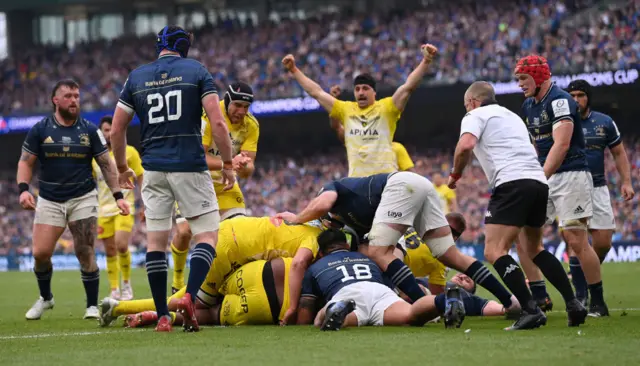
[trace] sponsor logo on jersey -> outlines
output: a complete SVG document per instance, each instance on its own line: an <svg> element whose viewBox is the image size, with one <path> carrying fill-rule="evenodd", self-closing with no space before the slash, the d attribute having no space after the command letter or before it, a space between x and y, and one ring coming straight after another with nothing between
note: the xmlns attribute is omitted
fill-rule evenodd
<svg viewBox="0 0 640 366"><path fill-rule="evenodd" d="M43 143L48 144L54 143L53 139L49 136L43 141Z"/></svg>

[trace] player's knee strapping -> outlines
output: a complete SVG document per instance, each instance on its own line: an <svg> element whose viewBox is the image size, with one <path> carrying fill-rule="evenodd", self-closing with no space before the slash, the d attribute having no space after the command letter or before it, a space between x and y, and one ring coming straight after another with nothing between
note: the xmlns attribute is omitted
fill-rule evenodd
<svg viewBox="0 0 640 366"><path fill-rule="evenodd" d="M588 223L582 220L578 219L575 219L571 220L564 220L561 225L564 230L578 230L587 231L588 229Z"/></svg>
<svg viewBox="0 0 640 366"><path fill-rule="evenodd" d="M220 216L218 211L214 211L201 215L194 219L187 219L193 236L206 232L216 231L219 227L220 221Z"/></svg>
<svg viewBox="0 0 640 366"><path fill-rule="evenodd" d="M403 235L404 234L400 232L383 223L375 223L372 228L368 235L369 243L370 246L395 246Z"/></svg>
<svg viewBox="0 0 640 366"><path fill-rule="evenodd" d="M171 217L164 218L160 219L156 219L147 217L146 220L147 231L157 232L158 231L170 231L172 227L172 221Z"/></svg>
<svg viewBox="0 0 640 366"><path fill-rule="evenodd" d="M448 235L438 238L432 238L425 240L426 245L428 246L431 252L435 258L438 258L445 254L447 250L455 245L452 235Z"/></svg>

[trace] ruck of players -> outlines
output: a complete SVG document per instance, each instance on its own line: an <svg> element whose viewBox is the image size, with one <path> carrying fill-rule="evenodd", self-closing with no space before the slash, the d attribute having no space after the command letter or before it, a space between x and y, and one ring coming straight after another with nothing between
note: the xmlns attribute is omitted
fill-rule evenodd
<svg viewBox="0 0 640 366"><path fill-rule="evenodd" d="M553 82L546 58L533 54L519 59L512 72L526 98L521 110L512 111L500 105L490 82L474 81L460 98L465 110L448 178L434 177L434 182L414 172L410 155L394 138L401 115L438 54L436 46L425 44L415 51L421 61L390 97L377 99L377 81L371 74L358 74L353 80L353 101L339 100L340 90L313 82L296 63L296 54L283 55L282 69L329 114L330 126L346 149L348 176L316 186L317 195L301 209L294 207L269 217L250 217L239 180L254 174L260 131L259 120L249 111L254 99L253 87L239 79L218 92L209 70L188 55L195 37L181 27L169 25L156 34L156 59L131 71L111 116L104 116L97 126L81 117L79 84L63 79L52 90L53 113L35 125L25 139L17 173L22 208L35 211L33 234L34 269L40 296L26 314L26 319L37 320L54 307L54 270L51 259L56 242L67 226L72 234L86 296L85 318L98 320L105 328L121 317L128 328L154 326L157 332L171 332L176 325L188 332L198 332L203 325L314 325L323 330L338 330L345 327L420 325L441 322L448 328L459 328L467 316L504 317L516 321L505 330L526 330L544 326L554 303L547 292L545 279L563 296L568 327L577 327L592 318L609 316L600 266L609 251L615 222L604 174L604 150L609 148L621 179L622 200L634 197L629 164L618 128L611 118L590 108L594 94L587 80L574 80L565 91ZM484 222L484 263L460 251L455 243L466 229L465 212L458 212L455 189L475 156L490 183L491 194ZM151 299L136 299L131 282L130 238L137 216L146 223L147 247L145 265ZM571 279L556 256L543 249L543 227L557 220L568 247ZM98 303L100 274L93 249L96 238L104 243L110 294ZM127 143L127 129L135 114L141 123L140 152ZM30 187L36 161L40 161L39 194L36 199ZM486 289L496 300L476 296L477 286ZM170 291L167 253L170 249L173 265ZM514 247L519 253L519 263L508 253ZM143 199L136 213L136 195ZM184 275L189 260L189 276Z"/></svg>

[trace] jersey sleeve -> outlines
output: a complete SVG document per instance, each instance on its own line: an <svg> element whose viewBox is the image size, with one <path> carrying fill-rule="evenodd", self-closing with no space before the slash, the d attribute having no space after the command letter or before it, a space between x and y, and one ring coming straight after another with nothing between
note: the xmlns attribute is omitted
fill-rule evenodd
<svg viewBox="0 0 640 366"><path fill-rule="evenodd" d="M387 121L391 126L396 125L401 116L402 112L397 108L393 101L392 97L388 97L380 100L379 102L383 107L383 111L387 117Z"/></svg>
<svg viewBox="0 0 640 366"><path fill-rule="evenodd" d="M326 191L332 191L337 192L338 190L338 189L335 182L329 182L324 185L318 193L318 195Z"/></svg>
<svg viewBox="0 0 640 366"><path fill-rule="evenodd" d="M557 128L559 126L558 122L565 120L569 120L575 123L573 116L577 114L577 105L573 99L565 98L558 98L550 102L547 107L547 112L549 119L552 123L553 129Z"/></svg>
<svg viewBox="0 0 640 366"><path fill-rule="evenodd" d="M202 145L210 147L212 142L211 130L211 126L208 118L204 112L201 118L201 129L202 141Z"/></svg>
<svg viewBox="0 0 640 366"><path fill-rule="evenodd" d="M41 142L40 131L40 123L32 126L27 135L23 143L22 149L27 152L33 155L37 156L39 151Z"/></svg>
<svg viewBox="0 0 640 366"><path fill-rule="evenodd" d="M258 141L259 137L259 125L256 119L252 117L249 117L250 121L248 121L248 133L244 141L241 146L240 150L242 151L257 152Z"/></svg>
<svg viewBox="0 0 640 366"><path fill-rule="evenodd" d="M214 93L217 93L217 91L213 78L204 65L200 65L198 85L201 97L202 99L207 95Z"/></svg>
<svg viewBox="0 0 640 366"><path fill-rule="evenodd" d="M144 170L142 164L141 158L138 152L135 148L131 146L127 146L127 164L134 172L138 177L144 174Z"/></svg>
<svg viewBox="0 0 640 366"><path fill-rule="evenodd" d="M486 126L486 121L476 115L471 113L467 113L462 120L461 125L460 136L465 135L463 134L468 133L480 139L484 130Z"/></svg>
<svg viewBox="0 0 640 366"><path fill-rule="evenodd" d="M299 249L304 248L309 249L312 253L314 258L315 258L318 252L319 248L316 237L314 235L303 240L299 247Z"/></svg>
<svg viewBox="0 0 640 366"><path fill-rule="evenodd" d="M90 123L89 128L91 148L92 154L94 158L102 155L103 154L108 152L106 140L101 130L100 130L94 125Z"/></svg>
<svg viewBox="0 0 640 366"><path fill-rule="evenodd" d="M402 144L393 141L392 146L393 150L396 156L397 161L398 165L400 171L405 171L410 169L414 167L414 164L406 149Z"/></svg>
<svg viewBox="0 0 640 366"><path fill-rule="evenodd" d="M333 107L330 113L330 118L334 119L338 119L343 126L345 122L344 123L349 102L337 100L335 100L333 106Z"/></svg>
<svg viewBox="0 0 640 366"><path fill-rule="evenodd" d="M314 277L311 269L310 269L305 272L305 273L302 284L301 296L304 297L319 297L319 295L316 290L317 288L314 284Z"/></svg>
<svg viewBox="0 0 640 366"><path fill-rule="evenodd" d="M618 145L622 142L620 133L615 122L611 119L610 119L608 124L607 127L607 143L609 148L613 148Z"/></svg>
<svg viewBox="0 0 640 366"><path fill-rule="evenodd" d="M133 114L134 110L134 106L133 93L131 85L131 76L130 74L125 82L118 101L117 106L125 111L129 114Z"/></svg>

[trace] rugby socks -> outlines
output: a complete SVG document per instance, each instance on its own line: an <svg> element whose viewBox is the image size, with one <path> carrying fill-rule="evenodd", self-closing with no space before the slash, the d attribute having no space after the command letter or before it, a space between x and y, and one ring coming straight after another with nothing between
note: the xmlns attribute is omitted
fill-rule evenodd
<svg viewBox="0 0 640 366"><path fill-rule="evenodd" d="M589 291L591 295L591 304L594 305L603 305L605 304L604 300L603 291L603 285L602 281L599 282L594 284L588 285Z"/></svg>
<svg viewBox="0 0 640 366"><path fill-rule="evenodd" d="M578 257L573 256L569 258L570 272L572 277L571 281L575 289L575 296L579 299L584 299L588 297L587 288L587 284L585 276Z"/></svg>
<svg viewBox="0 0 640 366"><path fill-rule="evenodd" d="M85 289L86 297L86 307L94 306L98 306L99 284L99 277L100 271L98 270L91 272L86 272L81 270L81 276L83 284Z"/></svg>
<svg viewBox="0 0 640 366"><path fill-rule="evenodd" d="M529 287L534 299L545 299L548 297L550 297L547 292L546 288L546 284L544 280L541 280L537 281L530 281L529 283Z"/></svg>
<svg viewBox="0 0 640 366"><path fill-rule="evenodd" d="M475 281L479 285L485 288L498 298L505 308L508 308L512 306L511 294L498 280L489 270L489 269L479 261L476 261L470 265L464 273Z"/></svg>
<svg viewBox="0 0 640 366"><path fill-rule="evenodd" d="M384 273L393 283L397 287L403 292L414 302L426 295L419 286L414 275L408 267L400 259L396 259L388 264L387 269Z"/></svg>
<svg viewBox="0 0 640 366"><path fill-rule="evenodd" d="M119 280L118 261L118 257L116 256L111 257L107 256L106 260L107 268L107 272L110 289L113 290L119 288Z"/></svg>
<svg viewBox="0 0 640 366"><path fill-rule="evenodd" d="M446 310L446 297L445 293L441 293L441 294L436 295L434 299L434 303L438 312L438 313L443 314Z"/></svg>
<svg viewBox="0 0 640 366"><path fill-rule="evenodd" d="M119 265L122 276L122 280L126 283L130 283L131 271L131 254L129 250L127 250L127 251L123 253L119 253L118 258Z"/></svg>
<svg viewBox="0 0 640 366"><path fill-rule="evenodd" d="M173 243L171 243L171 248L173 263L173 271L172 288L179 289L185 286L184 279L184 271L186 264L189 248L183 251L181 251L175 247Z"/></svg>
<svg viewBox="0 0 640 366"><path fill-rule="evenodd" d="M158 316L159 317L169 315L166 296L166 288L168 273L168 267L165 253L160 251L155 251L146 253L146 269L152 295Z"/></svg>
<svg viewBox="0 0 640 366"><path fill-rule="evenodd" d="M205 243L198 243L195 247L190 260L190 269L186 292L190 294L193 302L195 302L197 294L209 271L216 255L215 249L212 245Z"/></svg>
<svg viewBox="0 0 640 366"><path fill-rule="evenodd" d="M537 307L528 288L527 289L525 278L521 268L511 256L507 254L497 259L494 264L494 267L507 286L513 293L518 300L524 310L531 314L538 312L537 311Z"/></svg>
<svg viewBox="0 0 640 366"><path fill-rule="evenodd" d="M119 301L117 306L113 308L112 315L117 316L131 314L135 314L146 311L155 311L155 304L153 299L143 299L141 300Z"/></svg>
<svg viewBox="0 0 640 366"><path fill-rule="evenodd" d="M543 274L549 281L562 295L565 303L569 302L575 298L570 282L562 265L558 259L551 253L545 250L543 250L533 258L533 262L538 266Z"/></svg>
<svg viewBox="0 0 640 366"><path fill-rule="evenodd" d="M47 270L40 272L34 270L37 279L40 295L45 301L51 300L53 296L51 292L51 280L53 272L53 268L49 267Z"/></svg>

